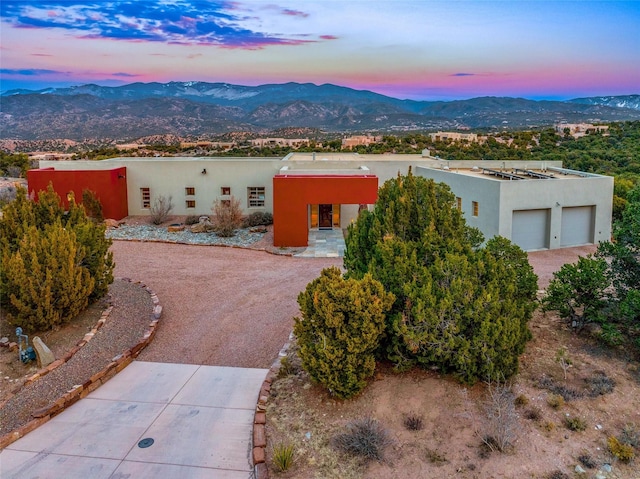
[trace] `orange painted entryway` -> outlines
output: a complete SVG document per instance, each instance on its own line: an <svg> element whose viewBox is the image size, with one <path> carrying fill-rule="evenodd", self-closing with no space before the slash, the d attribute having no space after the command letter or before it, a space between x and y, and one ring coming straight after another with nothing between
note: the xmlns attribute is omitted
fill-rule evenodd
<svg viewBox="0 0 640 479"><path fill-rule="evenodd" d="M45 191L51 182L54 190L61 198L64 206L68 206L67 195L72 191L77 203L81 203L83 190L87 189L93 191L101 202L104 218L120 220L128 215L126 166L107 170L57 170L50 168L28 170L27 174L29 194L34 194L36 198L40 191Z"/></svg>
<svg viewBox="0 0 640 479"><path fill-rule="evenodd" d="M291 247L307 246L308 238L308 205L373 204L377 200L378 178L374 175L276 175L273 179L273 218L274 246Z"/></svg>

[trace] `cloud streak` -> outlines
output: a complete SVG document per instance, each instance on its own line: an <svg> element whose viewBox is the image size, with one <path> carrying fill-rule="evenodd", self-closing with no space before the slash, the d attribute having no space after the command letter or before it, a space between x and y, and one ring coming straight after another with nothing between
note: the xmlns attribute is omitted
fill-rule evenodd
<svg viewBox="0 0 640 479"><path fill-rule="evenodd" d="M65 29L78 38L119 40L141 42L161 42L180 45L208 45L228 48L259 49L272 45L298 45L328 39L322 35L302 40L300 35L288 35L284 33L262 31L249 27L240 3L227 1L177 0L158 2L133 0L96 2L45 1L33 4L15 0L3 0L0 9L3 20L13 27L27 29ZM286 9L277 9L278 15L299 18L308 18L308 14L300 10Z"/></svg>

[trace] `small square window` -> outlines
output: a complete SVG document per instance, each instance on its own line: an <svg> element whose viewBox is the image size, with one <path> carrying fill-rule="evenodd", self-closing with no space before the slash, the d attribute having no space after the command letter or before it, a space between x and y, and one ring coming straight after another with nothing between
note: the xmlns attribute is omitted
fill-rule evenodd
<svg viewBox="0 0 640 479"><path fill-rule="evenodd" d="M142 208L145 209L149 209L150 207L150 188L146 187L144 188L140 188L141 197L142 203Z"/></svg>
<svg viewBox="0 0 640 479"><path fill-rule="evenodd" d="M225 196L226 195L230 195L231 193L231 188L227 186L223 186L222 188L221 186L221 195Z"/></svg>
<svg viewBox="0 0 640 479"><path fill-rule="evenodd" d="M221 200L221 204L225 207L230 207L231 205L231 200Z"/></svg>
<svg viewBox="0 0 640 479"><path fill-rule="evenodd" d="M248 187L248 207L265 207L265 187Z"/></svg>
<svg viewBox="0 0 640 479"><path fill-rule="evenodd" d="M195 187L185 187L185 195L187 196L191 196L195 195Z"/></svg>
<svg viewBox="0 0 640 479"><path fill-rule="evenodd" d="M186 200L186 208L195 208L196 206L196 201L194 200Z"/></svg>
<svg viewBox="0 0 640 479"><path fill-rule="evenodd" d="M479 203L475 201L472 202L473 216L476 217L479 215Z"/></svg>

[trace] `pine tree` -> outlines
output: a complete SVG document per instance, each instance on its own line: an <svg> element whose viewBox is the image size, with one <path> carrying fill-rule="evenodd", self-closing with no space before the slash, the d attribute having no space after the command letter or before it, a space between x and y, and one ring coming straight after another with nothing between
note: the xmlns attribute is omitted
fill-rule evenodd
<svg viewBox="0 0 640 479"><path fill-rule="evenodd" d="M86 215L83 207L76 204L72 194L69 198L69 208L65 212L57 195L50 184L48 190L40 193L38 203L28 199L24 189L19 189L16 200L3 207L3 216L0 220L0 252L3 266L0 270L0 305L9 312L9 318L20 323L30 332L35 328L49 328L70 319L70 315L77 314L88 302L104 296L113 280L113 258L109 248L112 240L105 238L105 225L93 223ZM29 309L33 310L33 320L27 318ZM41 285L41 295L38 301L38 285ZM59 285L68 285L68 289L59 289ZM81 288L77 283L78 279L84 281ZM67 245L63 249L60 244Z"/></svg>
<svg viewBox="0 0 640 479"><path fill-rule="evenodd" d="M366 379L373 375L375 368L375 358L374 353L378 346L381 335L384 330L384 315L393 302L393 295L385 292L381 284L367 275L361 280L343 278L339 269L334 267L322 271L320 277L312 281L298 297L302 318L295 318L294 331L300 348L299 353L304 368L313 380L323 385L339 398L349 398L359 393L366 385Z"/></svg>
<svg viewBox="0 0 640 479"><path fill-rule="evenodd" d="M86 268L80 266L84 250L77 242L73 231L65 229L59 220L40 231L34 225L26 231L16 251L12 254L5 253L3 260L5 271L3 281L6 281L7 301L3 301L9 322L30 332L48 329L69 321L86 308L94 282Z"/></svg>
<svg viewBox="0 0 640 479"><path fill-rule="evenodd" d="M485 248L480 248L483 238L478 230L467 226L454 202L455 198L446 185L415 176L409 171L409 175L387 181L381 189L373 212L364 212L348 230L344 263L348 277L359 278L366 274L381 282L396 298L386 320L386 330L379 354L393 361L398 368L404 369L416 364L433 367L453 373L465 381L509 377L517 371L518 358L531 336L527 324L535 308L537 280L524 251L502 237L490 240Z"/></svg>

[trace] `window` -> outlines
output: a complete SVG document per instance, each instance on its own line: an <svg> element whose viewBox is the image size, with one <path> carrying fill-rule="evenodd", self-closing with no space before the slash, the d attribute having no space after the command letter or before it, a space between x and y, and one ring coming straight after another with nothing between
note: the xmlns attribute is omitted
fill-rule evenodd
<svg viewBox="0 0 640 479"><path fill-rule="evenodd" d="M186 200L186 208L195 208L196 204L196 201L194 200Z"/></svg>
<svg viewBox="0 0 640 479"><path fill-rule="evenodd" d="M151 208L150 199L150 188L146 187L148 188L140 188L141 197L142 203L142 208L147 209Z"/></svg>
<svg viewBox="0 0 640 479"><path fill-rule="evenodd" d="M231 188L227 186L223 186L222 188L221 186L221 195L230 195L231 193Z"/></svg>
<svg viewBox="0 0 640 479"><path fill-rule="evenodd" d="M231 207L231 200L221 200L221 205L228 208L229 207Z"/></svg>
<svg viewBox="0 0 640 479"><path fill-rule="evenodd" d="M462 201L461 197L456 197L456 205L458 210L462 210Z"/></svg>
<svg viewBox="0 0 640 479"><path fill-rule="evenodd" d="M248 187L248 207L265 207L265 187Z"/></svg>
<svg viewBox="0 0 640 479"><path fill-rule="evenodd" d="M191 196L195 195L195 187L185 187L185 195L187 196Z"/></svg>
<svg viewBox="0 0 640 479"><path fill-rule="evenodd" d="M478 216L479 212L479 203L475 201L473 201L472 204L473 212L473 216L476 217Z"/></svg>

